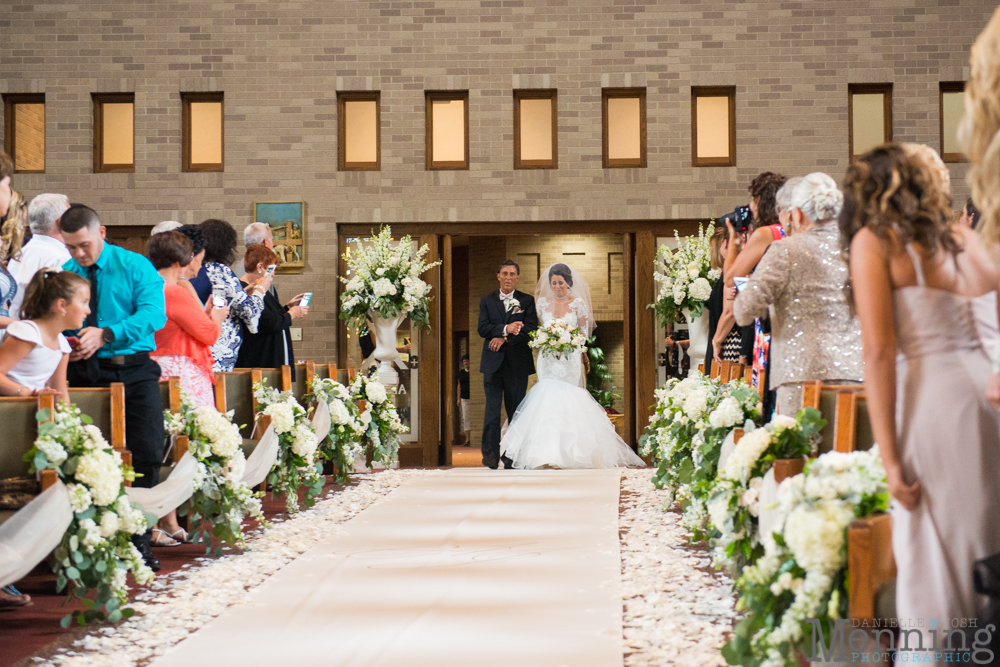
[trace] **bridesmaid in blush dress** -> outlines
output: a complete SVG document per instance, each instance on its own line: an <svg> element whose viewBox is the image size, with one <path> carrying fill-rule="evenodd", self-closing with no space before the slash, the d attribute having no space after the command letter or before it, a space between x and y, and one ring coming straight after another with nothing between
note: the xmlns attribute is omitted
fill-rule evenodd
<svg viewBox="0 0 1000 667"><path fill-rule="evenodd" d="M971 574L974 561L1000 551L1000 418L985 396L991 373L990 354L997 337L997 289L1000 273L972 230L950 223L950 196L940 174L925 158L890 143L869 151L849 168L844 184L845 204L840 220L841 242L849 254L853 294L861 326L865 363L865 383L872 426L884 461L892 501L893 549L897 567L896 611L900 624L923 620L923 647L944 646L943 633L933 631L952 627L952 619L974 619L980 609ZM910 648L916 648L916 636L907 637Z"/></svg>

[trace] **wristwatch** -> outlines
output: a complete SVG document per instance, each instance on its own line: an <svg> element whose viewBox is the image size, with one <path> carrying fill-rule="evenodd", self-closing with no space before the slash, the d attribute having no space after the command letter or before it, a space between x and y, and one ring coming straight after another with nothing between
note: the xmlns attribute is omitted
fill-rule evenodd
<svg viewBox="0 0 1000 667"><path fill-rule="evenodd" d="M104 328L103 331L102 336L104 343L112 343L116 340L115 336L113 332L110 328Z"/></svg>

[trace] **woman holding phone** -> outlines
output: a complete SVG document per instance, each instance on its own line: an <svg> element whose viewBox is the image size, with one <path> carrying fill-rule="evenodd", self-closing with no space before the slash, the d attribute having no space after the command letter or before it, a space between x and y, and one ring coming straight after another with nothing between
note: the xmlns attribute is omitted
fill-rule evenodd
<svg viewBox="0 0 1000 667"><path fill-rule="evenodd" d="M304 317L308 312L308 307L301 304L305 294L299 294L283 306L279 301L275 289L264 294L264 305L254 332L244 325L241 332L243 340L236 363L239 368L274 368L290 364L294 380L294 354L289 330L293 319ZM273 275L278 261L277 255L264 244L248 246L244 259L245 273L240 281L245 287L260 281L262 277Z"/></svg>
<svg viewBox="0 0 1000 667"><path fill-rule="evenodd" d="M802 408L802 388L804 381L819 380L841 384L856 384L863 381L863 371L860 327L848 304L845 290L849 277L848 267L840 252L837 218L843 205L843 196L831 176L818 172L805 176L792 192L789 213L793 235L772 244L733 303L733 312L738 323L745 325L768 314L769 308L773 309L771 351L771 386L777 390L776 407L779 414L793 416Z"/></svg>

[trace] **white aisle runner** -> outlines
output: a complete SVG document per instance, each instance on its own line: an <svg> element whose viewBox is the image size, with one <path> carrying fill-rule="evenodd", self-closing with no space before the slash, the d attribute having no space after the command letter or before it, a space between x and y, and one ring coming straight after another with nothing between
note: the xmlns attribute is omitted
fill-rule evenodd
<svg viewBox="0 0 1000 667"><path fill-rule="evenodd" d="M232 609L152 663L152 667L218 667L222 665L293 667L620 667L622 663L622 612L618 520L620 470L534 471L455 469L421 475L342 526L342 530L299 557L250 594L250 603Z"/></svg>

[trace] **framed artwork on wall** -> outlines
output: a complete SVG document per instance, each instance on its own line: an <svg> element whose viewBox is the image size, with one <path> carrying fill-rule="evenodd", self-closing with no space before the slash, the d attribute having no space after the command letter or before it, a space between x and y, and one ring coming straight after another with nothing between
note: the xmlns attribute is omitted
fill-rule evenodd
<svg viewBox="0 0 1000 667"><path fill-rule="evenodd" d="M304 266L305 248L304 225L304 202L255 202L253 221L265 223L271 228L274 244L274 252L279 256L280 263L276 273L302 273Z"/></svg>

